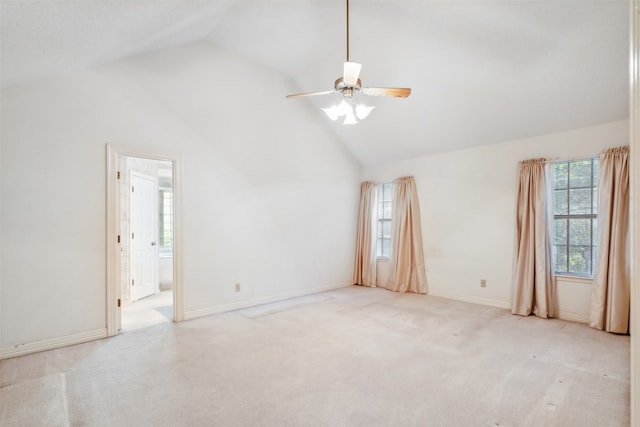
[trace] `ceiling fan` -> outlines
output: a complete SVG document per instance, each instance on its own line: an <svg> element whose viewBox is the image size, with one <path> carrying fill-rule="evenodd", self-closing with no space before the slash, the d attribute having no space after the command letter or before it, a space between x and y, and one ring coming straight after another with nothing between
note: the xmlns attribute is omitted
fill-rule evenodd
<svg viewBox="0 0 640 427"><path fill-rule="evenodd" d="M343 68L343 76L335 80L334 89L331 90L303 93L288 95L287 98L295 98L339 93L343 95L343 102L338 106L327 109L323 109L332 120L336 120L338 116L345 116L345 124L349 124L356 123L353 113L360 119L364 118L375 107L356 106L355 110L344 101L350 102L354 93L359 93L372 96L385 96L405 98L409 96L411 92L410 88L365 87L361 87L361 81L359 77L362 64L350 61L349 48L349 0L346 0L346 61Z"/></svg>

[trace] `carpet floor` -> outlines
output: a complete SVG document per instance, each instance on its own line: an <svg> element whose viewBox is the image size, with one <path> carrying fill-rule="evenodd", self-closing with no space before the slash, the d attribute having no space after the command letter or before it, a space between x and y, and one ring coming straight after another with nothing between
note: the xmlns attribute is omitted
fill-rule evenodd
<svg viewBox="0 0 640 427"><path fill-rule="evenodd" d="M495 426L626 426L630 424L629 389L629 338L594 330L584 325L560 320L513 316L506 310L422 295L392 293L381 289L352 287L178 323L163 322L149 327L125 331L116 337L0 361L0 426Z"/></svg>

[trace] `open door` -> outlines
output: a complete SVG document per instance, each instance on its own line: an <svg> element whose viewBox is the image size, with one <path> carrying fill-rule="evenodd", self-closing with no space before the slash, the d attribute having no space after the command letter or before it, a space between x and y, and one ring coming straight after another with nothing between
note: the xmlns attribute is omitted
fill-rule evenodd
<svg viewBox="0 0 640 427"><path fill-rule="evenodd" d="M133 171L130 174L130 236L130 255L131 301L135 301L159 292L158 267L158 248L157 244L158 222L158 183L156 178Z"/></svg>

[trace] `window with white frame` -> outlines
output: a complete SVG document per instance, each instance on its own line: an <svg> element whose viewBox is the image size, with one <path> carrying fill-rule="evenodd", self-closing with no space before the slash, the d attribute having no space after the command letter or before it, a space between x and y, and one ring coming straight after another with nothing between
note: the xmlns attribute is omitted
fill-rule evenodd
<svg viewBox="0 0 640 427"><path fill-rule="evenodd" d="M598 157L588 159L569 161L559 161L554 163L554 195L553 260L555 273L592 277L594 262L596 257L597 233L598 175Z"/></svg>
<svg viewBox="0 0 640 427"><path fill-rule="evenodd" d="M171 188L165 188L161 187L159 190L159 254L162 256L172 256L173 240L173 194Z"/></svg>
<svg viewBox="0 0 640 427"><path fill-rule="evenodd" d="M378 194L378 209L377 236L376 234L377 244L376 254L377 258L390 258L391 240L392 201L393 187L392 183L377 184Z"/></svg>

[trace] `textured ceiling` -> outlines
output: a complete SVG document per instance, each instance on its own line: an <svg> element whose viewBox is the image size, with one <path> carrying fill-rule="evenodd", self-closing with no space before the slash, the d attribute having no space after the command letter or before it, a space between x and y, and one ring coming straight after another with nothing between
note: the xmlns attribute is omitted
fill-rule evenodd
<svg viewBox="0 0 640 427"><path fill-rule="evenodd" d="M363 63L361 77L365 86L409 86L414 91L408 99L366 98L365 103L378 106L367 119L354 127L327 120L318 108L318 119L324 121L363 164L372 164L583 127L628 117L628 2L623 0L497 0L447 1L351 0L351 59ZM0 0L2 61L0 70L3 88L52 75L60 75L140 53L204 39L283 72L301 91L328 90L339 75L345 56L345 9L343 1L315 0L206 1L202 0L19 0ZM290 100L299 103L312 102L317 108L338 102L336 96Z"/></svg>

